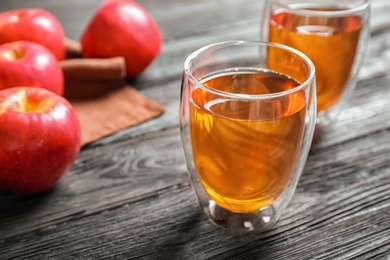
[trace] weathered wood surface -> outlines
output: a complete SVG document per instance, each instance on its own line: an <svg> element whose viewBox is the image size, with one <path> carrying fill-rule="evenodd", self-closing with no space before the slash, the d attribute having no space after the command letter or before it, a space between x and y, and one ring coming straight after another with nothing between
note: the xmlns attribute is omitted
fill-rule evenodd
<svg viewBox="0 0 390 260"><path fill-rule="evenodd" d="M168 111L162 116L100 140L84 148L72 169L52 191L36 197L24 198L0 192L0 259L253 259L388 259L390 255L390 14L390 2L383 0L373 0L373 12L372 19L373 33L360 81L348 107L337 122L323 132L321 138L313 147L296 193L286 213L272 230L261 235L248 237L231 236L211 225L200 210L188 179L179 133L178 120L178 103L182 65L185 58L192 51L206 44L222 40L259 38L259 16L264 0L202 0L198 1L182 0L139 0L151 12L163 32L164 44L161 54L145 73L132 83L145 95L165 105ZM62 21L67 36L77 40L100 0L66 1L36 0L0 0L0 11L21 7L43 7L54 13Z"/></svg>

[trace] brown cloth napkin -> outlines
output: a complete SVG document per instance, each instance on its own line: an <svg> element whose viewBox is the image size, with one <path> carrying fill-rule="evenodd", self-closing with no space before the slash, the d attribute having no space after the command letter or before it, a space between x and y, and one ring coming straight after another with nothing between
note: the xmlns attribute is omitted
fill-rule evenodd
<svg viewBox="0 0 390 260"><path fill-rule="evenodd" d="M164 107L156 102L148 99L131 86L126 84L125 79L125 62L122 57L99 59L83 58L80 44L70 39L66 39L65 43L67 52L67 59L60 62L60 64L64 73L65 85L64 97L69 100L78 115L81 127L81 145L84 145L128 127L138 124L160 115L164 112Z"/></svg>

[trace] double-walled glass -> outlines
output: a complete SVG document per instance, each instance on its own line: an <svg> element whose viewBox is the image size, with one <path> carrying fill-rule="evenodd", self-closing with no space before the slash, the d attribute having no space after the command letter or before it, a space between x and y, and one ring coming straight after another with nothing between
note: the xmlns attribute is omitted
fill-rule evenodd
<svg viewBox="0 0 390 260"><path fill-rule="evenodd" d="M270 0L262 19L262 40L270 41L290 46L304 53L312 60L316 67L318 123L326 124L336 119L356 85L358 73L363 61L370 34L369 25L370 9L369 0Z"/></svg>
<svg viewBox="0 0 390 260"><path fill-rule="evenodd" d="M316 119L315 70L311 61L303 54L289 47L277 44L261 42L232 41L207 45L191 54L185 61L182 82L180 110L181 135L191 181L202 208L212 222L220 227L236 233L252 233L265 230L274 224L290 201L307 158L311 143Z"/></svg>

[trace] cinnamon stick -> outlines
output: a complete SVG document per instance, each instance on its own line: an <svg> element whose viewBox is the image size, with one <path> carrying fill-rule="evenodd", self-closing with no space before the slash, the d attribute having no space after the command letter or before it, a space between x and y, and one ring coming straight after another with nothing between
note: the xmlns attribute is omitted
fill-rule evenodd
<svg viewBox="0 0 390 260"><path fill-rule="evenodd" d="M65 38L64 43L64 44L66 51L66 59L79 58L80 58L84 55L82 55L82 50L81 45L80 43L69 38Z"/></svg>
<svg viewBox="0 0 390 260"><path fill-rule="evenodd" d="M64 97L70 99L88 99L103 95L112 90L122 87L125 83L124 78L125 80L126 72L125 61L123 57L114 57L116 58L94 59L79 58L64 60L60 62L64 74L65 84Z"/></svg>
<svg viewBox="0 0 390 260"><path fill-rule="evenodd" d="M116 57L112 58L105 58L101 59L95 58L70 59L61 61L60 63L62 68L67 75L64 76L75 77L81 79L92 79L90 80L108 79L125 78L126 74L125 67L125 61L123 57Z"/></svg>

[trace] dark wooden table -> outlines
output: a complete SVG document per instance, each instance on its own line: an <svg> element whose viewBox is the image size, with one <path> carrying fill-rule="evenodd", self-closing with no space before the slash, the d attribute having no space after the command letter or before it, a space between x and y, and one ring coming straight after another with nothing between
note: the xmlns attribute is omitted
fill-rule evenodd
<svg viewBox="0 0 390 260"><path fill-rule="evenodd" d="M163 0L139 0L138 2L150 11L161 29L164 39L162 52L152 65L133 83L144 95L163 104L167 110L162 116L111 135L83 148L74 166L52 191L36 197L20 197L3 192L0 193L0 259L246 259L388 259L390 255L390 71L390 2L386 0L373 0L372 37L360 80L348 107L334 124L323 132L319 141L313 146L298 187L286 213L272 230L257 236L241 237L228 234L209 223L199 206L188 179L178 126L178 107L182 66L187 55L203 45L224 40L259 38L259 17L265 0ZM0 11L21 7L42 7L54 13L61 21L68 37L77 41L100 0L29 0L0 0Z"/></svg>

